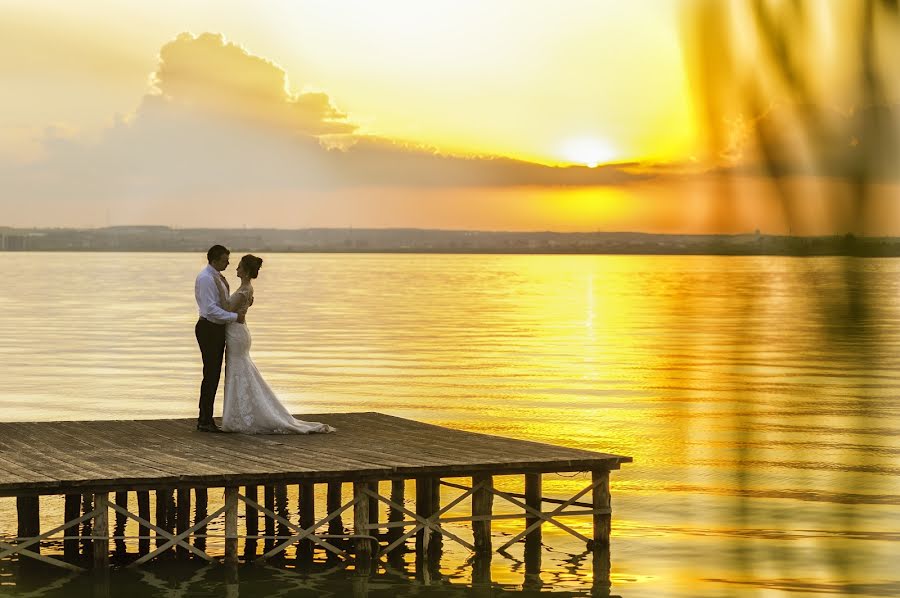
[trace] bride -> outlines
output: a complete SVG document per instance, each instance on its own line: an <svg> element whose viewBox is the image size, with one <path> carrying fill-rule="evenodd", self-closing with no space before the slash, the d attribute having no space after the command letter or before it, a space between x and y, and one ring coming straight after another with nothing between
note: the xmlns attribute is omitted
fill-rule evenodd
<svg viewBox="0 0 900 598"><path fill-rule="evenodd" d="M294 419L265 381L250 357L251 335L245 323L234 322L226 324L225 391L222 424L222 431L250 434L301 434L334 432L335 428L323 423L302 421ZM249 254L242 258L237 268L237 274L241 281L240 287L229 297L223 285L218 285L223 307L227 310L236 312L253 304L253 288L251 280L257 278L263 259Z"/></svg>

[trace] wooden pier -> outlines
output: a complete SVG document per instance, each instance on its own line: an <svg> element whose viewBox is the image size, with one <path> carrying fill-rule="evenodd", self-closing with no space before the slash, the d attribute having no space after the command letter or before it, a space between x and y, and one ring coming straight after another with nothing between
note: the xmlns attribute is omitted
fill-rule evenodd
<svg viewBox="0 0 900 598"><path fill-rule="evenodd" d="M290 547L311 559L314 550L325 550L331 558L352 560L356 568L367 570L383 556L397 552L415 535L416 550L427 554L434 544L447 540L459 543L478 555L494 550L491 523L503 519L524 518L521 532L496 547L500 552L522 540L526 550L540 550L541 526L549 523L581 539L589 549L608 550L611 518L609 473L632 458L450 429L368 411L364 413L297 415L300 419L326 422L339 430L334 435L250 435L197 433L194 419L0 423L0 497L17 497L17 538L0 539L0 559L17 555L75 571L108 569L113 544L138 539L139 553L127 563L134 567L165 554L227 563L273 559ZM542 473L591 472L587 486L567 500L542 496ZM64 520L51 529L41 531L40 496L65 495ZM524 494L504 492L494 487L495 476L524 476ZM578 515L592 518L592 534L587 536L558 519ZM291 518L284 507L287 487L297 485L299 517ZM316 485L327 485L325 515L316 518ZM224 504L207 513L209 489L224 489ZM209 538L225 539L223 555L215 558L205 550ZM41 542L63 540L64 555L41 553ZM472 543L446 525L472 523ZM127 520L137 521L139 536L122 535ZM493 506L503 500L517 512L496 514ZM467 501L471 504L471 515L448 516ZM415 485L414 505L407 507L406 483ZM219 525L224 517L224 535L207 534L207 526ZM238 553L238 539L246 542L243 556ZM136 513L129 504L129 496L136 498ZM386 521L379 518L379 507L388 513ZM116 523L116 532L110 532L110 515ZM191 522L191 492L196 510ZM344 520L352 521L351 531L344 528ZM455 493L454 497L442 504L443 496ZM238 530L242 508L244 529ZM256 541L264 541L261 555ZM151 495L156 511L151 517ZM345 483L353 492L342 493ZM265 524L260 534L259 515Z"/></svg>

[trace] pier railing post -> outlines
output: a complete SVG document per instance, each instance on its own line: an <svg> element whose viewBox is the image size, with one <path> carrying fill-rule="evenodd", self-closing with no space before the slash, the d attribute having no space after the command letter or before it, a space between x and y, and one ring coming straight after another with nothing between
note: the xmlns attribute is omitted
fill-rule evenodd
<svg viewBox="0 0 900 598"><path fill-rule="evenodd" d="M96 513L93 519L93 566L95 571L106 571L109 566L109 523L108 519L109 509L109 493L98 493L94 495L94 506Z"/></svg>
<svg viewBox="0 0 900 598"><path fill-rule="evenodd" d="M225 561L227 565L234 565L238 564L237 543L238 501L238 488L234 486L225 487Z"/></svg>

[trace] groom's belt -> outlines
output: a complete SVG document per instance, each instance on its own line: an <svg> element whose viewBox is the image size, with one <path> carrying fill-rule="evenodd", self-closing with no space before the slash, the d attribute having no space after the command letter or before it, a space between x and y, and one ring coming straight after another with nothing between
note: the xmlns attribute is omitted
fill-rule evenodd
<svg viewBox="0 0 900 598"><path fill-rule="evenodd" d="M200 316L199 319L206 322L219 326L221 326L225 324L221 324L208 319L202 316Z"/></svg>

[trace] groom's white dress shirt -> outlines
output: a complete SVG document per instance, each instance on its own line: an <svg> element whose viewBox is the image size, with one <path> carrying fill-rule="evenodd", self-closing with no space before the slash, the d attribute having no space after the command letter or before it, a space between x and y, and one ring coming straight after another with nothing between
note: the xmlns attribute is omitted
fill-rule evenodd
<svg viewBox="0 0 900 598"><path fill-rule="evenodd" d="M238 313L226 311L220 304L220 297L218 285L223 284L227 290L227 284L221 274L210 265L209 265L198 274L195 283L195 295L200 317L217 324L224 324L237 321Z"/></svg>

